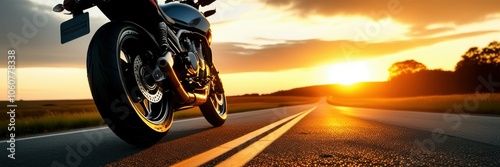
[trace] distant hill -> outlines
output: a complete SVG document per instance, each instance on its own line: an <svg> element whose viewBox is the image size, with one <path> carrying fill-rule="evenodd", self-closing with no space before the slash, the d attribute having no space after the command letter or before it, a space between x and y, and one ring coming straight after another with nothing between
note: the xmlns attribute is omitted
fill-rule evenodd
<svg viewBox="0 0 500 167"><path fill-rule="evenodd" d="M320 85L303 87L299 88L295 88L290 90L282 90L269 94L265 94L272 96L311 96L315 97L336 95L334 96L374 96L383 93L377 90L386 89L386 82L365 82L363 83L359 83L348 86L337 84Z"/></svg>
<svg viewBox="0 0 500 167"><path fill-rule="evenodd" d="M417 84L393 82L362 82L364 83L359 83L348 86L338 84L320 85L303 87L286 90L282 90L264 95L277 96L302 96L317 97L328 96L351 97L405 97L416 96L439 95L457 94L470 93L474 93L474 89L467 89L465 90L458 87L461 84L451 83L421 83Z"/></svg>

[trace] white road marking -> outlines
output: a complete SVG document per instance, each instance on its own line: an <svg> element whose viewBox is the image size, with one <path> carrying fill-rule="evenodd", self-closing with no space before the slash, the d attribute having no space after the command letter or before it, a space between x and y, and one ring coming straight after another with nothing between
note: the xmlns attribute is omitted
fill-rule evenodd
<svg viewBox="0 0 500 167"><path fill-rule="evenodd" d="M234 166L236 167L243 166L264 150L267 147L276 140L280 137L303 118L308 114L316 108L313 108L300 115L284 125L278 129L269 134L242 150L232 156L224 161L217 165L217 167L221 167Z"/></svg>
<svg viewBox="0 0 500 167"><path fill-rule="evenodd" d="M41 138L57 136L65 135L70 134L86 132L100 130L108 129L107 125L106 127L102 127L90 129L81 130L65 132L61 133L57 133L44 135L40 135L36 136L28 137L17 139L15 140L17 141L28 140ZM0 141L0 143L7 142L7 140L3 140L5 141Z"/></svg>
<svg viewBox="0 0 500 167"><path fill-rule="evenodd" d="M204 152L182 161L172 165L172 167L183 166L199 166L225 153L252 139L278 126L286 122L303 114L308 113L317 107L313 107L313 108L294 115L288 117L278 121L259 129L233 140L214 148Z"/></svg>
<svg viewBox="0 0 500 167"><path fill-rule="evenodd" d="M64 132L51 134L41 135L16 139L16 141L20 141L27 140L43 138L50 137L65 135L78 133L89 132L93 131L109 129L108 126L103 126L105 127L100 127L89 129L80 130ZM202 119L204 117L196 117L198 118L181 119L183 120L174 121L174 123L179 122L193 121L194 120ZM2 140L0 143L3 143L9 141L7 140Z"/></svg>

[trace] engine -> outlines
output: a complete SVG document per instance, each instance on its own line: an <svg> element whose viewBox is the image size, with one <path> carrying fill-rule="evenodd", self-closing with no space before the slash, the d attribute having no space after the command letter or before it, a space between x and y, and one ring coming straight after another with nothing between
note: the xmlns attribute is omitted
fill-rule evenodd
<svg viewBox="0 0 500 167"><path fill-rule="evenodd" d="M179 57L183 63L181 63L181 67L177 67L182 69L183 73L181 76L186 79L184 83L188 84L190 86L195 89L204 87L208 81L207 80L208 70L207 65L205 59L203 47L201 40L189 36L181 40L183 49L187 51L187 53Z"/></svg>

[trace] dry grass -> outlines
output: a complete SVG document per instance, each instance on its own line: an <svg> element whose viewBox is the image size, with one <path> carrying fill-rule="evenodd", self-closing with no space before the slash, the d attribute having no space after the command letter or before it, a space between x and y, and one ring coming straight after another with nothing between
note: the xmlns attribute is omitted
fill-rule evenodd
<svg viewBox="0 0 500 167"><path fill-rule="evenodd" d="M31 134L50 132L64 130L104 125L104 123L92 100L60 100L58 101L20 101L15 103L19 106L16 109L16 136L21 136ZM284 106L305 104L314 102L319 100L319 98L297 97L263 97L258 96L256 97L228 97L228 112L231 113ZM180 111L175 113L175 119L181 119L201 116L200 111L196 108L194 109ZM6 137L10 132L7 131L8 122L10 118L8 114L0 114L0 138ZM8 102L0 102L0 106L6 106Z"/></svg>
<svg viewBox="0 0 500 167"><path fill-rule="evenodd" d="M104 124L92 100L59 100L57 101L22 101L16 102L17 105L15 118L16 122L15 128L16 136L20 136L30 134L40 133L64 130L88 127L93 126L102 125ZM0 114L0 123L1 127L5 127L0 129L0 137L6 137L9 133L6 127L9 122L8 121L10 118L8 114ZM6 106L8 102L0 102L0 105Z"/></svg>
<svg viewBox="0 0 500 167"><path fill-rule="evenodd" d="M446 112L450 111L454 113L464 112L474 114L496 115L500 115L500 94L462 94L458 95L427 96L414 97L396 98L344 98L328 97L328 103L336 105L357 107L385 109L418 111L439 112ZM462 111L454 108L455 107L461 108Z"/></svg>

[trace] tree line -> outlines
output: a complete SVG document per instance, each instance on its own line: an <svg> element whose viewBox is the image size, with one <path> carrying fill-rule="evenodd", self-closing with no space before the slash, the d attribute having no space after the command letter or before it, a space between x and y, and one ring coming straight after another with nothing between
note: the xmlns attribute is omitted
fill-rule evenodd
<svg viewBox="0 0 500 167"><path fill-rule="evenodd" d="M483 48L473 47L468 50L461 56L461 60L456 65L454 71L447 71L439 69L429 69L423 64L414 60L406 60L392 64L388 69L390 74L388 84L392 89L390 94L397 96L431 95L446 94L471 93L478 92L490 92L493 90L483 89L477 90L478 86L486 82L495 86L500 86L500 43L496 41L493 41Z"/></svg>
<svg viewBox="0 0 500 167"><path fill-rule="evenodd" d="M494 41L484 48L473 47L468 50L461 56L461 60L457 63L454 70L447 71L440 69L429 69L423 64L414 60L407 60L395 63L390 66L388 70L390 75L388 82L370 82L358 83L350 87L346 87L338 84L328 85L319 85L280 91L267 95L294 96L327 96L350 97L399 97L418 96L435 95L458 94L481 92L491 93L493 91L488 86L496 88L495 92L500 92L500 42ZM482 85L482 89L477 89L478 85Z"/></svg>

